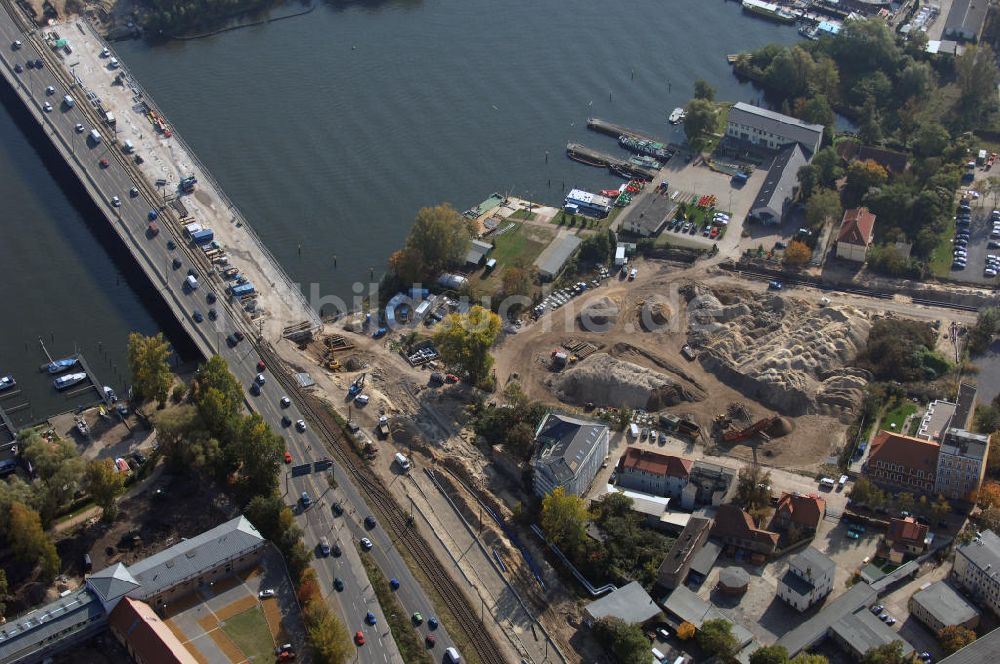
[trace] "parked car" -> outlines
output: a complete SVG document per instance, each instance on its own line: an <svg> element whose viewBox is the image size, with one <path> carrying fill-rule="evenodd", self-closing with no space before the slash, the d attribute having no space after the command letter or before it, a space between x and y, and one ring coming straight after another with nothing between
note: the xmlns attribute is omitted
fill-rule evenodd
<svg viewBox="0 0 1000 664"><path fill-rule="evenodd" d="M275 597L276 593L274 589L265 589L259 591L258 595L260 599L269 598Z"/></svg>

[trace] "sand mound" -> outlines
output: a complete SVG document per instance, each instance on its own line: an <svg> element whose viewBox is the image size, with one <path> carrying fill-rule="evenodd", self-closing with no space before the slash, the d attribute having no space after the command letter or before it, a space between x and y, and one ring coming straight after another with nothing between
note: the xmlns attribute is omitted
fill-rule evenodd
<svg viewBox="0 0 1000 664"><path fill-rule="evenodd" d="M590 402L601 405L614 406L625 406L653 411L685 401L693 400L684 388L664 374L611 356L606 353L597 353L560 374L555 386L555 394L563 401L578 404Z"/></svg>
<svg viewBox="0 0 1000 664"><path fill-rule="evenodd" d="M772 438L781 437L790 434L794 429L794 423L788 419L783 417L780 417L766 429L766 433Z"/></svg>
<svg viewBox="0 0 1000 664"><path fill-rule="evenodd" d="M605 331L609 329L617 322L620 312L619 302L609 297L604 297L582 309L578 317L578 322L581 328L588 331Z"/></svg>
<svg viewBox="0 0 1000 664"><path fill-rule="evenodd" d="M653 295L647 300L638 303L638 316L640 325L644 330L649 331L661 329L670 322L673 313L668 300L664 297L659 295Z"/></svg>
<svg viewBox="0 0 1000 664"><path fill-rule="evenodd" d="M367 366L365 362L358 357L351 355L343 364L344 368L348 371L359 371Z"/></svg>

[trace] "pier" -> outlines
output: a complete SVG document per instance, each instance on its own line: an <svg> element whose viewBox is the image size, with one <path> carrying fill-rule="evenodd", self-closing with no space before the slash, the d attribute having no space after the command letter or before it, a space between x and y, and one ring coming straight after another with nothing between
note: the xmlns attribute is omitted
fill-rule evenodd
<svg viewBox="0 0 1000 664"><path fill-rule="evenodd" d="M654 169L638 166L625 159L621 159L580 144L571 143L567 144L567 153L570 158L585 164L597 167L607 167L613 170L620 171L651 181L657 176L658 172Z"/></svg>
<svg viewBox="0 0 1000 664"><path fill-rule="evenodd" d="M663 143L675 152L681 147L674 144L670 144L657 137L607 121L597 118L588 118L587 125L589 129L612 136L617 139L620 136L625 135L636 139Z"/></svg>
<svg viewBox="0 0 1000 664"><path fill-rule="evenodd" d="M92 388L97 391L99 400L103 402L110 408L112 404L110 398L105 392L103 385L90 367L82 353L74 353L71 357L75 358L92 384L81 388L64 392L67 397L80 395ZM51 355L48 351L41 337L39 337L39 343L43 352L47 359L48 363L52 363L53 359ZM45 372L48 365L46 364L39 368Z"/></svg>
<svg viewBox="0 0 1000 664"><path fill-rule="evenodd" d="M15 441L17 432L12 421L4 408L0 405L0 444L5 444Z"/></svg>

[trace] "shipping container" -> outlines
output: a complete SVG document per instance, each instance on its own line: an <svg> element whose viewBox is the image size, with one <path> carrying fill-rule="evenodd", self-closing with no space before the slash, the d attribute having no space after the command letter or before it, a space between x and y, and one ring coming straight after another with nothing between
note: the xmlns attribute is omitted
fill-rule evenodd
<svg viewBox="0 0 1000 664"><path fill-rule="evenodd" d="M235 297L240 297L252 294L256 291L255 290L253 285L250 281L230 287L230 293Z"/></svg>
<svg viewBox="0 0 1000 664"><path fill-rule="evenodd" d="M214 239L214 235L213 230L206 228L190 233L192 241L197 244L206 244L210 242Z"/></svg>

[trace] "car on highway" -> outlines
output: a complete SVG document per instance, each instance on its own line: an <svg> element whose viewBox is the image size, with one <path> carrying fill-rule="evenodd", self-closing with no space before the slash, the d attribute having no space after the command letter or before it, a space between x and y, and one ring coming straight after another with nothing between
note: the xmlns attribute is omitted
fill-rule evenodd
<svg viewBox="0 0 1000 664"><path fill-rule="evenodd" d="M217 319L217 310L214 308L209 308L208 311L208 315L209 319L213 321Z"/></svg>
<svg viewBox="0 0 1000 664"><path fill-rule="evenodd" d="M274 589L265 589L258 592L258 597L262 599L267 598L271 598L275 597L276 593Z"/></svg>
<svg viewBox="0 0 1000 664"><path fill-rule="evenodd" d="M233 334L239 342L243 341L245 337L244 333L242 331L236 330Z"/></svg>
<svg viewBox="0 0 1000 664"><path fill-rule="evenodd" d="M129 193L130 197L134 198L138 196L139 195L139 191L136 187L132 187L131 189L130 187Z"/></svg>
<svg viewBox="0 0 1000 664"><path fill-rule="evenodd" d="M369 515L364 520L364 524L367 530L373 529L376 525L376 521L373 516Z"/></svg>
<svg viewBox="0 0 1000 664"><path fill-rule="evenodd" d="M280 407L283 408L288 408L291 404L289 397L285 396L283 396L280 400Z"/></svg>
<svg viewBox="0 0 1000 664"><path fill-rule="evenodd" d="M370 611L366 613L365 622L370 625L377 625L377 618L373 612Z"/></svg>
<svg viewBox="0 0 1000 664"><path fill-rule="evenodd" d="M437 629L439 623L435 616L431 616L427 622L429 629L433 630Z"/></svg>
<svg viewBox="0 0 1000 664"><path fill-rule="evenodd" d="M182 266L182 261L178 258L175 257L172 262L172 266L174 270L180 269Z"/></svg>
<svg viewBox="0 0 1000 664"><path fill-rule="evenodd" d="M229 335L228 335L226 339L227 345L231 348L236 346L238 342L237 342L235 337L231 334Z"/></svg>
<svg viewBox="0 0 1000 664"><path fill-rule="evenodd" d="M34 67L38 69L42 69L44 65L43 61L40 59L35 59L33 65L34 63Z"/></svg>
<svg viewBox="0 0 1000 664"><path fill-rule="evenodd" d="M48 113L48 112L52 112L53 108L51 104L52 103L46 102L43 105L43 110Z"/></svg>
<svg viewBox="0 0 1000 664"><path fill-rule="evenodd" d="M86 130L83 124L77 123L74 127L76 133L82 133Z"/></svg>
<svg viewBox="0 0 1000 664"><path fill-rule="evenodd" d="M447 661L451 664L460 664L461 658L456 648L452 647L448 647L445 652Z"/></svg>
<svg viewBox="0 0 1000 664"><path fill-rule="evenodd" d="M17 73L23 73L24 69L22 65L18 63L14 65L14 71Z"/></svg>
<svg viewBox="0 0 1000 664"><path fill-rule="evenodd" d="M400 586L400 582L395 578L391 578L389 584L392 591L398 590Z"/></svg>
<svg viewBox="0 0 1000 664"><path fill-rule="evenodd" d="M55 90L54 86L51 86L51 85L46 87L45 92L47 96L51 96L55 94Z"/></svg>
<svg viewBox="0 0 1000 664"><path fill-rule="evenodd" d="M413 624L418 626L423 623L423 615L419 612L414 612L411 617Z"/></svg>
<svg viewBox="0 0 1000 664"><path fill-rule="evenodd" d="M257 384L262 385L266 384L266 378L263 373L258 373L255 380L256 380Z"/></svg>
<svg viewBox="0 0 1000 664"><path fill-rule="evenodd" d="M286 414L284 414L281 419L281 424L283 427L287 427L291 426L292 422L290 417Z"/></svg>
<svg viewBox="0 0 1000 664"><path fill-rule="evenodd" d="M112 196L111 201L112 206L116 207L116 208L121 206L121 202L120 198L116 196Z"/></svg>
<svg viewBox="0 0 1000 664"><path fill-rule="evenodd" d="M337 516L341 516L344 512L343 507L340 502L334 502L332 505L332 509L333 513Z"/></svg>
<svg viewBox="0 0 1000 664"><path fill-rule="evenodd" d="M291 464L293 460L292 453L291 455L290 451L285 451L283 456L284 460L284 463L289 464Z"/></svg>
<svg viewBox="0 0 1000 664"><path fill-rule="evenodd" d="M354 637L355 644L358 646L363 646L365 643L365 638L362 632L358 630Z"/></svg>
<svg viewBox="0 0 1000 664"><path fill-rule="evenodd" d="M171 251L175 250L176 249L176 245L174 241L172 240L168 240L167 243L167 249Z"/></svg>
<svg viewBox="0 0 1000 664"><path fill-rule="evenodd" d="M339 592L343 592L345 586L341 578L336 576L333 583L333 587Z"/></svg>
<svg viewBox="0 0 1000 664"><path fill-rule="evenodd" d="M318 547L321 555L325 557L330 555L331 551L331 547L329 541L326 537L322 537L319 541Z"/></svg>
<svg viewBox="0 0 1000 664"><path fill-rule="evenodd" d="M372 541L365 537L360 540L361 545L365 551L370 551L373 547Z"/></svg>
<svg viewBox="0 0 1000 664"><path fill-rule="evenodd" d="M201 323L204 319L204 318L200 311L196 309L193 313L193 318L196 323Z"/></svg>
<svg viewBox="0 0 1000 664"><path fill-rule="evenodd" d="M109 167L109 161L105 158L103 158L99 160L99 164L100 168L105 169Z"/></svg>
<svg viewBox="0 0 1000 664"><path fill-rule="evenodd" d="M342 554L342 550L340 546L337 542L334 542L331 549L332 555L335 557L340 557Z"/></svg>
<svg viewBox="0 0 1000 664"><path fill-rule="evenodd" d="M22 44L23 43L19 40L14 40L16 41L13 41L11 46L12 50L17 50L21 48Z"/></svg>
<svg viewBox="0 0 1000 664"><path fill-rule="evenodd" d="M433 648L436 642L435 636L431 634L427 634L425 637L425 644L427 648Z"/></svg>
<svg viewBox="0 0 1000 664"><path fill-rule="evenodd" d="M296 421L295 426L296 430L300 432L305 432L307 428L305 421L301 419Z"/></svg>
<svg viewBox="0 0 1000 664"><path fill-rule="evenodd" d="M303 491L300 498L301 502L304 507L308 507L311 503L311 499L307 491Z"/></svg>

